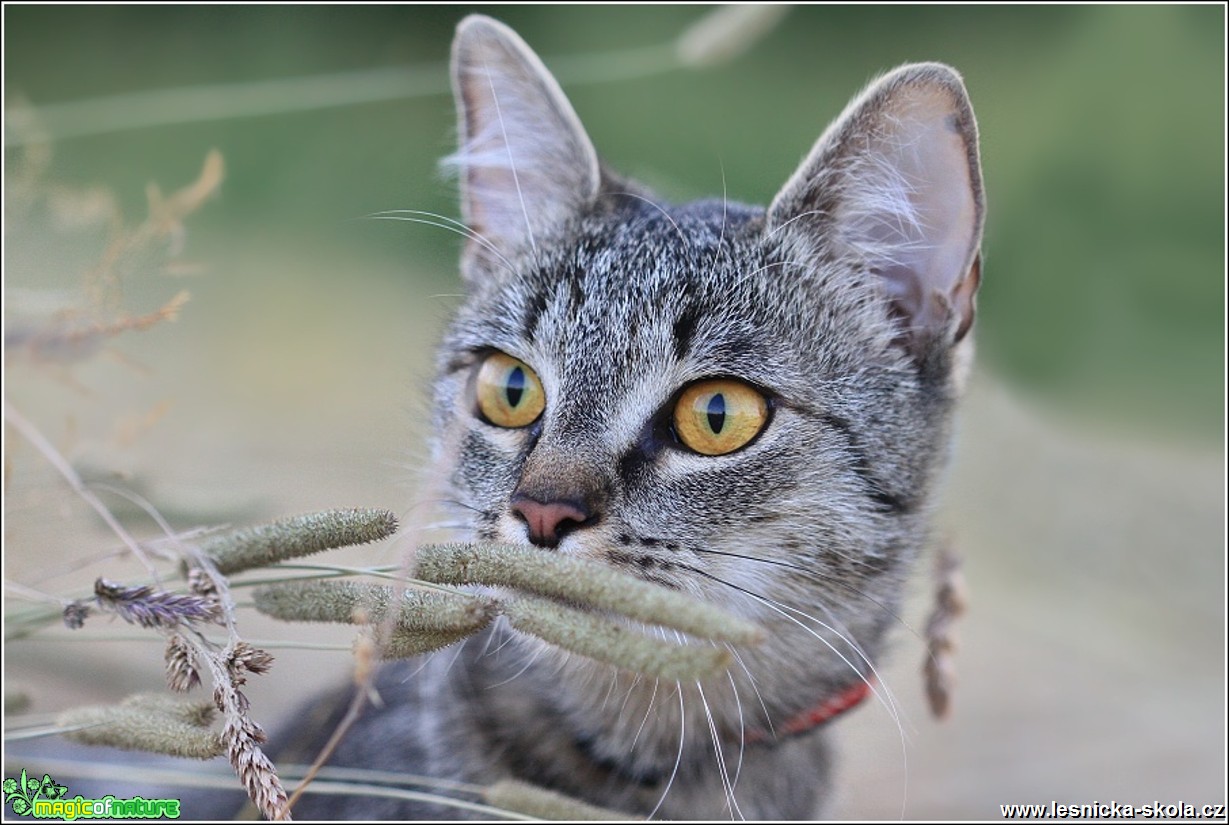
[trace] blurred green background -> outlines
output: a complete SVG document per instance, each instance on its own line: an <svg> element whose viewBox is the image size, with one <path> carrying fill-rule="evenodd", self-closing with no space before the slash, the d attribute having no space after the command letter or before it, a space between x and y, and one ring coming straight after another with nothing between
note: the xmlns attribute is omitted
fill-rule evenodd
<svg viewBox="0 0 1229 825"><path fill-rule="evenodd" d="M954 718L940 726L921 707L918 639L931 587L922 568L885 679L907 717L903 733L876 707L843 724L842 817L998 817L998 802L1225 801L1224 294L1224 9L1219 6L804 6L730 63L699 69L678 68L669 47L708 7L4 6L6 114L29 102L53 138L36 206L12 191L48 147L15 145L17 117L6 117L5 317L9 333L65 307L89 307L81 283L104 249L106 232L86 219L92 191L115 199L132 225L145 217L148 182L169 193L193 180L211 148L227 163L220 194L187 219L182 256L202 269L168 279L154 262L135 262L107 310L147 314L184 288L193 294L177 322L117 336L91 357L44 360L6 351L5 396L85 474L142 494L177 530L347 505L390 506L410 525L401 547L365 548L351 558L368 565L397 560L423 520L412 485L423 478L431 345L459 295L456 235L420 224L362 219L382 209L418 209L456 216L455 185L437 171L456 134L445 66L453 27L466 12L483 10L514 26L556 73L602 155L672 199L717 195L763 204L774 195L828 122L875 73L910 60L944 60L963 72L979 119L989 208L977 326L978 370L964 412L940 525L953 531L966 558L973 610L964 626ZM128 576L100 554L117 544L30 447L6 431L5 580L61 597L86 592L95 575ZM5 648L6 678L37 698L36 711L119 697L160 683L161 651L148 644L117 668L118 626L51 631ZM272 728L302 694L345 678L347 654L277 648L278 667L252 687L253 705ZM369 94L389 80L378 72L347 88L345 73L383 69L415 95L291 111L303 77L308 96ZM146 515L113 495L106 502L141 537L158 534ZM280 639L300 633L244 617L246 632ZM258 114L182 120L216 104ZM308 638L349 646L350 632L312 628Z"/></svg>
<svg viewBox="0 0 1229 825"><path fill-rule="evenodd" d="M1221 433L1223 380L1223 164L1224 70L1220 7L895 7L800 7L749 54L718 68L599 83L564 84L600 150L617 167L642 176L676 200L725 190L735 199L765 203L843 103L875 73L904 61L926 59L948 61L965 73L980 122L990 206L978 335L983 359L1012 379L1105 419L1213 440ZM303 251L317 244L414 261L431 283L450 283L455 238L438 230L350 221L381 208L415 208L455 215L453 188L436 173L435 161L451 149L452 102L443 94L302 112L114 132L58 144L56 172L65 181L109 185L136 209L145 180L176 181L211 147L220 148L229 166L223 201L194 221L197 250L213 239ZM234 7L100 8L28 6L6 9L6 89L38 105L146 89L271 79L392 66L428 67L443 81L450 31L465 7ZM486 9L514 26L546 58L606 53L667 42L705 11L696 7L614 8L514 6ZM620 66L613 59L606 75L618 79Z"/></svg>

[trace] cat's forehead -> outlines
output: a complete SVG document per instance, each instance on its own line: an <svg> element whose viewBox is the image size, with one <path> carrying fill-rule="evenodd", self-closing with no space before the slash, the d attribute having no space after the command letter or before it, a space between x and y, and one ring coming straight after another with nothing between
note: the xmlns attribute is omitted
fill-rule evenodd
<svg viewBox="0 0 1229 825"><path fill-rule="evenodd" d="M540 249L523 259L514 274L504 276L475 300L473 316L496 338L487 345L534 356L545 370L587 379L590 384L645 370L651 365L670 365L704 371L742 373L767 357L762 329L774 313L764 279L769 277L762 241L762 210L730 204L702 202L673 208L644 203L586 219L567 243Z"/></svg>
<svg viewBox="0 0 1229 825"><path fill-rule="evenodd" d="M713 201L673 207L635 200L620 208L595 211L573 227L566 242L542 243L484 281L463 307L446 346L454 353L500 350L526 362L541 378L552 402L549 416L578 417L566 426L571 430L622 430L617 420L624 420L628 435L686 385L705 378L738 378L796 405L815 406L824 386L858 371L869 355L858 319L856 296L824 273L791 260L765 228L763 209Z"/></svg>

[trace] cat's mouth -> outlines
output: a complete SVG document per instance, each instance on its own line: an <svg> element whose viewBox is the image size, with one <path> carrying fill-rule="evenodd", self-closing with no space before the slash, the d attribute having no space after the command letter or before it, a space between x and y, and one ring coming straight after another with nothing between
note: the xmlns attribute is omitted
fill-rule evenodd
<svg viewBox="0 0 1229 825"><path fill-rule="evenodd" d="M617 569L658 585L672 589L679 589L680 585L675 577L679 569L679 563L648 553L640 552L616 546L612 546L602 549L601 558Z"/></svg>
<svg viewBox="0 0 1229 825"><path fill-rule="evenodd" d="M680 589L683 576L691 567L683 558L690 550L682 542L666 538L639 536L627 530L607 530L604 526L569 532L550 543L535 542L518 517L492 518L473 531L480 541L541 548L548 551L602 562L619 571L672 590Z"/></svg>
<svg viewBox="0 0 1229 825"><path fill-rule="evenodd" d="M493 586L505 591L489 602L489 616L502 615L514 629L568 651L611 664L622 670L669 681L690 682L717 678L734 664L734 647L759 645L767 637L762 627L699 598L633 578L602 563L520 545L446 544L419 547L413 575L424 581L451 586ZM636 625L658 629L655 633L637 630Z"/></svg>
<svg viewBox="0 0 1229 825"><path fill-rule="evenodd" d="M508 596L515 599L518 586L547 597L573 615L565 621L574 622L559 638L543 632L536 616L510 615L511 626L531 644L547 643L540 651L583 653L582 659L560 658L559 665L585 685L592 677L591 665L594 659L649 678L640 685L650 693L661 677L667 684L704 685L706 700L722 720L717 724L735 743L769 744L815 729L860 705L869 696L878 694L868 653L851 641L853 629L834 630L830 625L839 623L831 615L826 622L794 606L759 592L752 581L691 562L702 550L661 539L644 540L615 532L612 540L594 531L583 538L573 536L552 549L536 548L529 542L491 542L492 554L502 546L544 568L536 570L515 559L510 562L519 579L492 583L509 587ZM771 632L733 642L706 634L707 624L689 631L679 630L675 615L637 615L604 602L606 595L594 597L602 588L636 590L632 578L645 583L650 591L668 590L682 600L704 603L725 614L735 602L771 626ZM645 668L644 661L660 662L663 655L675 655L678 649L728 652L730 661L717 664L701 678ZM606 647L608 636L645 636L651 642L666 642L660 651L628 654ZM746 688L763 702L764 716L756 721L739 715L737 700L722 702L727 685L736 693ZM597 574L591 578L565 570L570 562ZM792 666L772 675L784 656ZM814 655L798 656L802 649L810 649Z"/></svg>

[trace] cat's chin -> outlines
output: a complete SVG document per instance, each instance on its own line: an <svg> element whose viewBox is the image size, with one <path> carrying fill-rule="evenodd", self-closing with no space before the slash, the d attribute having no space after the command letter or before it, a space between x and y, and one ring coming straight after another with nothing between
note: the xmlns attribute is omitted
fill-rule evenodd
<svg viewBox="0 0 1229 825"><path fill-rule="evenodd" d="M507 628L508 646L517 650L525 672L549 685L550 701L597 757L622 754L638 772L649 775L678 754L681 731L684 749L709 748L715 736L725 747L738 748L754 743L775 742L822 726L880 690L871 677L863 675L838 656L800 657L796 649L772 639L753 649L738 649L732 669L702 680L683 682L637 674L565 650Z"/></svg>
<svg viewBox="0 0 1229 825"><path fill-rule="evenodd" d="M797 593L773 580L760 581L732 568L722 573L752 586L735 588L687 573L687 568L663 555L672 552L658 545L639 548L593 531L583 539L568 537L550 551L601 562L626 575L683 592L761 624L769 632L763 642L752 646L732 648L734 663L729 670L703 681L683 684L634 673L573 653L503 625L503 636L515 639L524 667L550 674L578 714L622 724L625 718L633 719L632 739L644 730L646 716L673 731L679 727L679 691L688 723L710 724L734 739L753 729L771 734L775 727L874 680L873 662L885 627L881 616L873 620L845 613L836 597L824 611L802 603L811 591ZM625 620L631 632L696 644L707 644L673 631ZM514 529L496 529L483 540L532 547ZM751 595L751 588L778 592L776 601ZM671 695L671 709L662 704Z"/></svg>

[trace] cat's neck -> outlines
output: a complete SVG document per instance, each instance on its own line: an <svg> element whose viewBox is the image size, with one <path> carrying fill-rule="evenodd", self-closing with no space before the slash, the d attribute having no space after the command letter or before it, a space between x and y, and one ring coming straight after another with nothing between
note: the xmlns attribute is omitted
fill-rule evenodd
<svg viewBox="0 0 1229 825"><path fill-rule="evenodd" d="M729 818L721 764L730 779L740 770L747 787L771 787L790 774L797 783L779 796L800 807L790 815L773 808L758 813L743 807L741 815L810 818L827 785L827 749L824 725L752 742L755 735L738 721L753 714L754 697L740 703L714 686L664 684L576 661L563 665L502 635L495 629L488 640L474 639L463 658L448 668L455 689L449 701L463 701L474 748L502 762L500 769L518 777L623 811L643 813L658 807L656 818ZM799 787L814 787L814 793L800 794ZM746 759L753 748L758 758Z"/></svg>
<svg viewBox="0 0 1229 825"><path fill-rule="evenodd" d="M856 677L846 686L799 699L800 713L783 714L778 724L767 723L751 689L735 693L732 680L707 685L667 683L614 671L578 657L540 649L523 639L501 636L496 628L488 640L474 640L463 659L450 667L450 677L475 699L476 722L491 751L516 755L514 772L561 789L619 788L616 803L639 811L648 799L653 803L672 782L671 801L681 785L721 774L713 769L718 750L733 776L734 767L752 751L775 765L777 752L797 760L818 749L826 723L859 704L872 691L871 683Z"/></svg>

